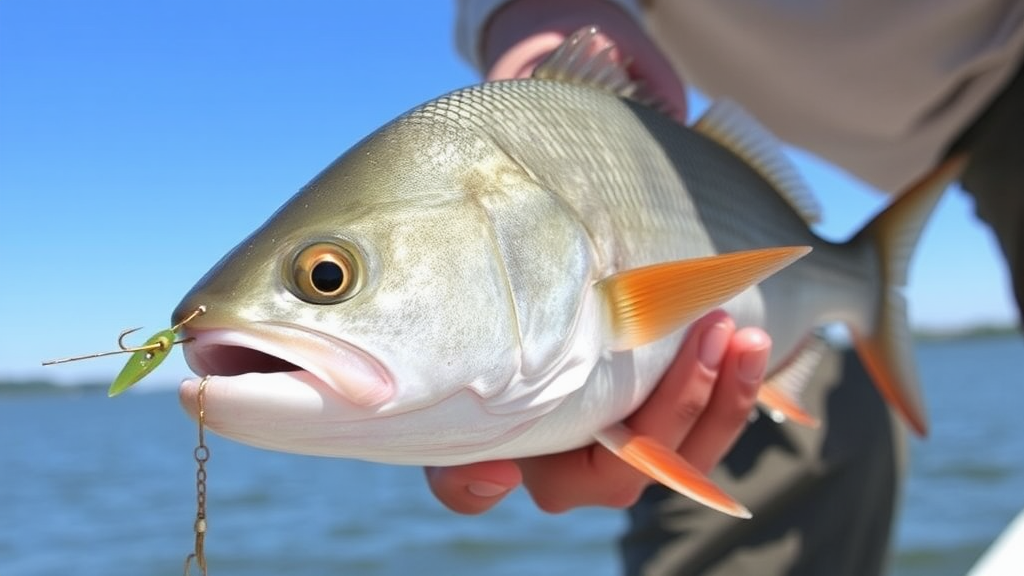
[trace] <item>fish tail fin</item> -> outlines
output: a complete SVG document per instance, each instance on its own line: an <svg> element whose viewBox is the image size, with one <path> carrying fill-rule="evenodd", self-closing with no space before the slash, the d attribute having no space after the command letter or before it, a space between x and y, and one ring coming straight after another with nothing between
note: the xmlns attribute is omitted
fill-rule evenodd
<svg viewBox="0 0 1024 576"><path fill-rule="evenodd" d="M901 290L906 284L909 262L924 226L947 186L958 177L966 163L966 156L955 156L945 161L914 184L885 210L873 219L851 242L865 241L874 245L880 260L879 305L872 318L867 318L862 325L851 323L849 327L855 348L884 399L897 411L905 422L920 436L927 435L928 423L911 347L912 342L905 299Z"/></svg>
<svg viewBox="0 0 1024 576"><path fill-rule="evenodd" d="M717 486L713 482L674 451L650 437L635 433L624 425L616 424L603 430L595 435L597 441L624 461L651 478L676 491L706 506L738 518L751 518L750 512Z"/></svg>

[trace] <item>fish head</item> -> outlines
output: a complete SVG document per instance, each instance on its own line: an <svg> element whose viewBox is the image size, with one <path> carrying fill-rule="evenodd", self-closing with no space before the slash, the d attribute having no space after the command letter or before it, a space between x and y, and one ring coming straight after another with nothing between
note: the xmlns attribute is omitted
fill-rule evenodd
<svg viewBox="0 0 1024 576"><path fill-rule="evenodd" d="M442 123L407 122L382 129L336 160L210 270L184 298L172 316L176 324L201 307L205 311L183 325L186 362L198 376L212 376L203 393L205 421L214 431L243 442L282 451L393 461L416 459L415 452L448 436L450 445L491 444L522 425L524 416L511 409L495 420L488 402L498 402L523 378L524 321L540 332L547 325L574 321L574 291L554 282L528 280L560 267L559 274L582 276L573 267L541 257L521 268L503 257L520 235L529 234L536 222L506 238L501 230L532 217L532 211L518 212L517 222L494 224L501 211L514 212L507 190L536 189L529 176L487 142ZM525 335L533 352L549 359L558 356L564 331L549 335ZM181 401L194 416L198 410L199 379L182 384ZM559 232L552 230L529 242L519 238L520 249L559 240ZM551 254L571 253L578 262L586 251L578 242L563 249L548 247ZM524 281L530 284L541 307L531 309L523 299ZM544 306L567 309L541 319Z"/></svg>

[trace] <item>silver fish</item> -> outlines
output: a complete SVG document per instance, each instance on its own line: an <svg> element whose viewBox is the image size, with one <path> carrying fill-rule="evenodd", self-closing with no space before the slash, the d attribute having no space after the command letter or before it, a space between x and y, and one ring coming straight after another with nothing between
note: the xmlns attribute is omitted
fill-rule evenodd
<svg viewBox="0 0 1024 576"><path fill-rule="evenodd" d="M769 382L759 400L769 408L809 422L796 397L815 348L806 337L825 322L844 321L882 393L916 431L925 433L925 415L908 346L905 306L899 289L905 282L907 261L930 211L962 163L952 160L921 181L847 243L835 244L817 237L807 226L815 207L770 135L734 105L719 103L689 129L624 94L633 90L623 71L592 50L593 28L576 34L529 80L485 83L428 102L382 127L331 164L203 277L175 310L176 321L202 305L208 311L185 326L187 362L198 375L214 374L205 393L207 426L225 437L273 450L416 465L448 465L559 452L597 441L658 481L737 517L750 514L668 448L633 433L619 423L643 402L676 354L687 323L714 307L723 305L741 325L763 327L773 339ZM187 380L180 389L184 405L194 413L198 380Z"/></svg>

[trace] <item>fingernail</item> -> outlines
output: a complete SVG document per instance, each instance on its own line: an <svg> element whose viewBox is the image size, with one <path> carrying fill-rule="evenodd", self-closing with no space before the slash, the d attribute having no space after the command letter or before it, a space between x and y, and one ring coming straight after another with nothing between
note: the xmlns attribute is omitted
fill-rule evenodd
<svg viewBox="0 0 1024 576"><path fill-rule="evenodd" d="M752 385L758 384L763 379L766 368L768 356L767 349L760 349L746 352L740 355L738 363L738 376L746 383Z"/></svg>
<svg viewBox="0 0 1024 576"><path fill-rule="evenodd" d="M467 490L475 496L483 498L493 498L509 492L510 488L494 483L482 481L475 481L477 482L472 482L467 485Z"/></svg>
<svg viewBox="0 0 1024 576"><path fill-rule="evenodd" d="M720 322L715 324L705 332L699 346L698 353L698 361L706 368L712 370L716 370L722 362L729 340L729 335L728 326L724 323Z"/></svg>

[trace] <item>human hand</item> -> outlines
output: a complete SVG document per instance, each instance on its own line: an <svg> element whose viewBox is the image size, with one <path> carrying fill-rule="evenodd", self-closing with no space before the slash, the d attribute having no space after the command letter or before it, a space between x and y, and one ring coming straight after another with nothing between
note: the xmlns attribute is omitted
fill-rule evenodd
<svg viewBox="0 0 1024 576"><path fill-rule="evenodd" d="M677 452L703 473L710 471L727 452L741 432L754 405L770 352L770 339L763 330L751 328L737 329L726 312L719 310L706 315L692 325L675 360L648 400L624 422L638 434L648 435L666 445L678 447ZM516 460L501 460L451 467L426 469L427 482L435 496L450 509L459 513L476 514L489 510L514 488L523 483L539 508L549 512L560 512L586 505L626 507L634 503L651 480L599 445L593 444L573 451Z"/></svg>
<svg viewBox="0 0 1024 576"><path fill-rule="evenodd" d="M628 62L627 70L632 78L640 81L644 94L665 107L667 113L679 122L685 122L687 106L683 83L659 48L652 42L631 16L618 7L604 0L516 0L505 5L492 16L483 35L482 54L486 70L486 80L493 80L529 77L535 67L577 30L585 26L595 25L599 28L598 40L615 46L610 55L614 62Z"/></svg>

